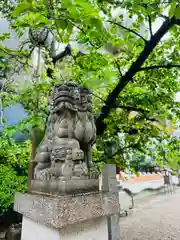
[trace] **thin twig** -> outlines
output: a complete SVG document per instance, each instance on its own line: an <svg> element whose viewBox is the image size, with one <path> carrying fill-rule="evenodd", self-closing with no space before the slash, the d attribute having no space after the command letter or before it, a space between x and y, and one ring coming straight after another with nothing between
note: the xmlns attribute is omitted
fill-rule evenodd
<svg viewBox="0 0 180 240"><path fill-rule="evenodd" d="M64 18L58 18L54 19L56 24L57 32L58 30L58 26L56 22L57 20L61 20L66 21L72 24L72 26L77 28L78 29L86 36L87 34L84 30L84 29L77 25L72 21L70 19ZM88 41L91 46L97 49L98 49L104 45L98 46L97 46L90 40Z"/></svg>
<svg viewBox="0 0 180 240"><path fill-rule="evenodd" d="M119 23L115 22L109 20L108 22L118 26L134 34L140 38L146 43L147 43L147 40L145 38L135 31L124 26Z"/></svg>
<svg viewBox="0 0 180 240"><path fill-rule="evenodd" d="M154 6L168 4L172 2L173 1L165 1L161 2L163 1L157 1L159 2L151 3L141 3L137 5L144 7ZM125 1L115 1L107 0L105 1L111 4L116 4L114 5L119 6L125 3L123 2Z"/></svg>
<svg viewBox="0 0 180 240"><path fill-rule="evenodd" d="M123 75L120 69L120 67L118 61L115 61L116 64L119 72L120 77L123 77Z"/></svg>
<svg viewBox="0 0 180 240"><path fill-rule="evenodd" d="M148 110L141 108L129 106L119 105L117 104L113 107L116 108L120 108L125 109L129 111L136 111L144 113L150 113L150 110Z"/></svg>
<svg viewBox="0 0 180 240"><path fill-rule="evenodd" d="M167 69L179 67L180 69L180 64L168 64L166 65L157 65L144 67L139 69L138 72L141 71L149 70L153 70L163 68Z"/></svg>
<svg viewBox="0 0 180 240"><path fill-rule="evenodd" d="M65 19L68 21L75 27L78 29L86 36L87 34L84 30L84 29L80 27L75 24L74 23L74 22L69 19ZM98 49L104 45L97 46L90 40L89 39L89 44L93 47L97 49Z"/></svg>
<svg viewBox="0 0 180 240"><path fill-rule="evenodd" d="M21 64L23 64L25 63L18 58L21 57L12 53L8 52L9 51L4 48L0 47L0 50L7 54L7 55L12 57L18 62ZM27 66L28 66L32 68L32 66L26 61ZM26 56L24 56L28 58L29 56L30 55Z"/></svg>
<svg viewBox="0 0 180 240"><path fill-rule="evenodd" d="M120 108L130 111L136 111L144 113L150 113L150 110L148 110L141 108L129 106L119 105L117 104L113 107L116 108ZM105 99L104 99L98 95L97 95L94 93L92 93L92 95L99 99L103 102L105 102Z"/></svg>
<svg viewBox="0 0 180 240"><path fill-rule="evenodd" d="M26 44L30 43L30 41L28 40L24 41L20 46L19 51L21 52Z"/></svg>
<svg viewBox="0 0 180 240"><path fill-rule="evenodd" d="M150 33L151 37L153 36L152 26L152 22L151 17L152 16L148 15L148 20Z"/></svg>
<svg viewBox="0 0 180 240"><path fill-rule="evenodd" d="M162 5L171 3L173 0L171 1L162 1L164 2L160 1L153 3L144 3L138 4L143 7L144 7L148 8L146 7L153 6Z"/></svg>
<svg viewBox="0 0 180 240"><path fill-rule="evenodd" d="M23 68L27 65L28 66L28 59L31 55L34 49L34 46L30 51L28 56L27 57L26 62L22 63L24 62L20 62L21 65L16 67L16 65L12 73L9 75L8 76L9 80L14 74L19 74L22 69L25 69ZM32 66L29 65L31 68Z"/></svg>
<svg viewBox="0 0 180 240"><path fill-rule="evenodd" d="M94 93L92 93L92 95L99 99L103 102L105 102L105 99L104 99L98 95L97 95Z"/></svg>

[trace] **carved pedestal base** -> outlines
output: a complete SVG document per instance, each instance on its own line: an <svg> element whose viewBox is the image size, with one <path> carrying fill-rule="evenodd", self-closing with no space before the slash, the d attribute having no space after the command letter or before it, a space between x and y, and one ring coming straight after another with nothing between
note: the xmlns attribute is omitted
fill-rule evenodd
<svg viewBox="0 0 180 240"><path fill-rule="evenodd" d="M81 194L73 196L72 195L57 197L51 197L34 194L25 194L17 193L15 197L14 210L22 214L23 215L22 232L21 240L70 240L106 240L110 239L108 236L108 217L119 212L119 201L117 193L97 193ZM119 238L112 238L112 240L120 240L120 235Z"/></svg>
<svg viewBox="0 0 180 240"><path fill-rule="evenodd" d="M57 195L73 194L91 192L95 192L99 190L99 180L97 179L78 179L76 180L68 180L64 181L54 180L44 180L46 181L32 180L31 183L31 192L34 193L42 193L48 195L52 195L50 194Z"/></svg>

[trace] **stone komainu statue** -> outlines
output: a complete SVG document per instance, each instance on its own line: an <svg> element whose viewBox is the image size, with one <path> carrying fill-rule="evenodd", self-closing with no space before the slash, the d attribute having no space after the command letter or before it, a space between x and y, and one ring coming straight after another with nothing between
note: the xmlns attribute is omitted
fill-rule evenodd
<svg viewBox="0 0 180 240"><path fill-rule="evenodd" d="M91 166L91 147L95 140L96 136L96 129L92 112L92 98L90 90L83 86L71 83L59 84L54 87L50 100L50 111L45 134L36 154L34 161L37 163L34 172L34 180L54 180L58 179L64 181L76 179L89 179L89 169Z"/></svg>

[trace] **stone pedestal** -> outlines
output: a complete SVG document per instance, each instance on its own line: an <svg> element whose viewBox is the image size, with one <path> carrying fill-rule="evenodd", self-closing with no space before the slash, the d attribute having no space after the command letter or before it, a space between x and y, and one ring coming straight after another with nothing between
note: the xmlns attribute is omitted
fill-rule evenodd
<svg viewBox="0 0 180 240"><path fill-rule="evenodd" d="M76 195L70 195L55 197L45 196L37 194L25 194L17 193L15 197L14 210L22 214L23 215L22 232L21 240L44 240L48 239L55 240L101 240L120 239L119 236L111 238L112 234L108 235L109 229L109 221L112 216L117 216L119 212L119 200L118 193L114 192L97 192L93 193L89 193ZM119 221L117 220L113 223L119 225Z"/></svg>

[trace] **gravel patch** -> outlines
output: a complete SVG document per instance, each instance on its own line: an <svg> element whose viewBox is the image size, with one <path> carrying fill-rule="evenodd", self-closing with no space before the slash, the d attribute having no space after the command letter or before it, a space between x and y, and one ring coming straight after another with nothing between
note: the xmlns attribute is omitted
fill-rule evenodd
<svg viewBox="0 0 180 240"><path fill-rule="evenodd" d="M169 195L164 195L156 197L153 199L148 200L143 203L139 204L135 210L134 210L133 214L125 218L122 218L120 222L121 234L120 240L179 240L180 238L180 192L176 192L175 194Z"/></svg>

